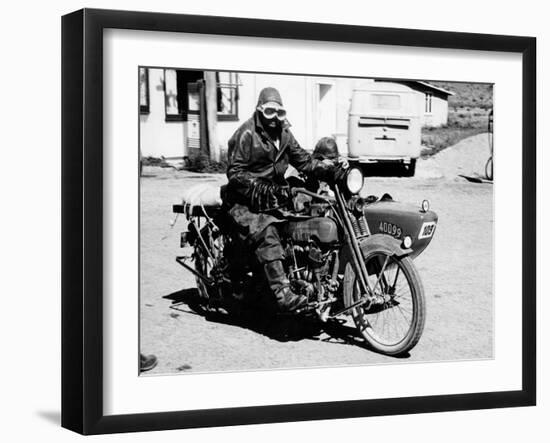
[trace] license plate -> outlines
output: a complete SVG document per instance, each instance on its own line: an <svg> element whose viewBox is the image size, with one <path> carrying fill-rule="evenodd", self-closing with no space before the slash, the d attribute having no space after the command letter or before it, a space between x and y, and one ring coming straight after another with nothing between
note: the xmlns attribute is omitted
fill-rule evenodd
<svg viewBox="0 0 550 443"><path fill-rule="evenodd" d="M418 239L422 239L432 237L435 230L436 224L436 222L424 222L422 226L419 233Z"/></svg>
<svg viewBox="0 0 550 443"><path fill-rule="evenodd" d="M387 138L389 139L375 139L374 142L374 148L377 153L385 154L384 153L390 154L394 152L395 150L396 141L395 139L391 139Z"/></svg>
<svg viewBox="0 0 550 443"><path fill-rule="evenodd" d="M392 223L386 222L381 221L379 224L379 231L393 236L397 238L400 238L402 233L402 229L398 226Z"/></svg>

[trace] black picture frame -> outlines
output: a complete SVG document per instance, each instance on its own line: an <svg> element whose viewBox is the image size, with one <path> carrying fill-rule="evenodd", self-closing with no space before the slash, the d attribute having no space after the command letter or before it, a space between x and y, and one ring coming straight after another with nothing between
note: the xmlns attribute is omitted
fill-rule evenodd
<svg viewBox="0 0 550 443"><path fill-rule="evenodd" d="M62 22L62 426L83 434L94 434L296 421L524 406L536 405L536 85L536 38L526 37L371 27L173 14L84 9L64 16ZM521 390L463 394L278 405L106 416L103 411L103 294L103 159L102 136L103 30L108 28L293 39L418 47L462 49L518 53L522 55L523 90L522 105L522 197L522 386Z"/></svg>

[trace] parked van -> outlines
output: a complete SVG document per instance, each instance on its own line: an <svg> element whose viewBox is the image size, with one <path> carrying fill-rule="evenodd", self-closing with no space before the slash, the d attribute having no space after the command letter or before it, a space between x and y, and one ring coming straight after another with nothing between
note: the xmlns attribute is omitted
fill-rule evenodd
<svg viewBox="0 0 550 443"><path fill-rule="evenodd" d="M406 85L388 82L373 82L360 89L355 89L352 94L351 104L348 123L348 153L350 161L362 163L387 163L405 166L407 175L414 176L416 161L420 155L421 143L421 128L420 115L416 93Z"/></svg>

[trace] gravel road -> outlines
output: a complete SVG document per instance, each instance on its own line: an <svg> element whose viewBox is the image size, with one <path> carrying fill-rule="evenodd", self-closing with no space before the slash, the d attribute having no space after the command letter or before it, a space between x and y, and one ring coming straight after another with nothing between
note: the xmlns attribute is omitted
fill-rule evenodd
<svg viewBox="0 0 550 443"><path fill-rule="evenodd" d="M225 176L216 174L197 174L169 169L147 168L141 182L141 202L140 339L142 352L157 354L159 365L148 374L248 370L279 368L350 365L493 358L493 184L472 184L457 176L442 157L419 163L415 178L368 178L368 194L381 195L388 191L396 200L413 203L429 199L433 210L439 214L439 224L432 243L415 262L424 284L427 306L427 318L424 333L418 345L404 358L385 357L366 349L352 327L344 325L323 332L315 324L304 330L302 336L290 341L280 341L273 326L267 327L261 320L239 324L224 316L205 317L194 312L191 302L196 295L194 277L173 260L176 255L188 252L179 248L179 232L185 228L185 220L181 216L174 228L170 228L171 205L181 200L182 189L197 183L225 183ZM469 153L467 164L478 166L486 157L486 149L480 150L487 136L482 134L475 140L467 140L452 154L448 152L449 161L458 164L457 152ZM470 156L479 155L479 161L474 162ZM462 167L457 173L469 173ZM473 155L472 146L478 146Z"/></svg>

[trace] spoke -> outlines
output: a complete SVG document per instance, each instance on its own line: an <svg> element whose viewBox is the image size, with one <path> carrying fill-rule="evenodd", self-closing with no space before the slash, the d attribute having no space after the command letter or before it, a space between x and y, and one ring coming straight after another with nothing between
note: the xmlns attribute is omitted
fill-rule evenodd
<svg viewBox="0 0 550 443"><path fill-rule="evenodd" d="M373 292L375 290L384 274L384 272L390 257L391 256L387 255L377 280L376 283L373 288Z"/></svg>
<svg viewBox="0 0 550 443"><path fill-rule="evenodd" d="M397 270L394 279L393 285L391 287L392 290L395 291L395 288L399 274L400 269L399 262L397 265Z"/></svg>
<svg viewBox="0 0 550 443"><path fill-rule="evenodd" d="M397 339L400 339L401 337L401 333L399 328L398 327L397 315L396 311L393 306L389 309L391 309L394 322L395 329L397 333Z"/></svg>
<svg viewBox="0 0 550 443"><path fill-rule="evenodd" d="M405 295L412 295L411 289L410 288L407 281L404 283L407 283L406 285L404 284L400 287L398 291L395 291L394 295L394 299L396 299L404 296ZM404 292L406 293L401 293Z"/></svg>
<svg viewBox="0 0 550 443"><path fill-rule="evenodd" d="M373 328L377 326L380 314L380 312L376 313L376 315L374 325L370 324L374 327Z"/></svg>
<svg viewBox="0 0 550 443"><path fill-rule="evenodd" d="M392 337L392 333L391 331L396 331L396 327L395 322L393 319L394 315L391 308L387 307L386 310L388 312L387 316L390 323L391 328L390 332L389 337L390 339Z"/></svg>
<svg viewBox="0 0 550 443"><path fill-rule="evenodd" d="M404 307L399 304L395 305L401 310L407 313L412 313L412 311Z"/></svg>
<svg viewBox="0 0 550 443"><path fill-rule="evenodd" d="M409 325L411 321L407 318L403 312L403 311L399 305L397 305L397 307L399 310L399 311L405 320L405 323L406 321L407 325Z"/></svg>

